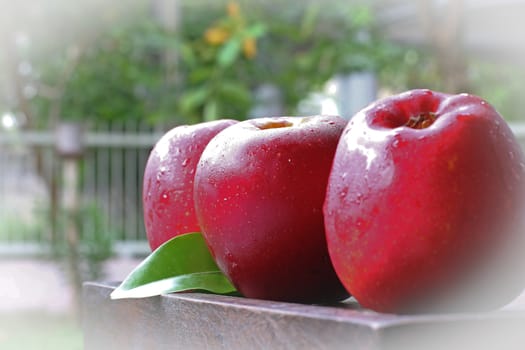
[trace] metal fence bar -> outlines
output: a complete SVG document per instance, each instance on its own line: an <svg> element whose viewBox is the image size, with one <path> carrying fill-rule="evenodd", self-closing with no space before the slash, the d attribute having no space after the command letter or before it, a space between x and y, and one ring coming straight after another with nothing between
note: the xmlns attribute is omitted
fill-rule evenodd
<svg viewBox="0 0 525 350"><path fill-rule="evenodd" d="M108 207L111 202L111 198L109 190L109 183L110 185L109 177L107 171L109 168L109 163L110 161L109 156L110 150L107 148L100 148L95 151L97 156L95 166L97 170L96 185L96 199L98 204L99 202L104 209L104 212L109 213ZM98 176L101 170L105 172L107 176ZM103 228L109 233L109 222L107 226Z"/></svg>
<svg viewBox="0 0 525 350"><path fill-rule="evenodd" d="M122 181L123 183L122 172L122 166L121 157L117 153L121 150L117 149L111 149L109 153L110 183L108 192L110 195L110 199L108 213L109 223L110 227L119 228L123 227L122 222L122 214L120 210L122 206L123 198L122 196L125 195L121 189ZM126 239L126 233L122 230L118 230L117 234L119 239Z"/></svg>
<svg viewBox="0 0 525 350"><path fill-rule="evenodd" d="M136 209L138 208L141 198L137 193L140 193L141 185L138 180L138 172L140 169L138 166L138 154L128 149L124 150L126 175L128 176L125 185L125 192L128 196L125 202L125 207L124 214L126 219L124 221L124 228L125 232L135 232L132 236L134 240L140 239L141 234L138 232L139 224L138 216L143 214Z"/></svg>
<svg viewBox="0 0 525 350"><path fill-rule="evenodd" d="M96 178L97 176L96 167L92 165L96 162L96 154L92 151L88 151L84 156L84 164L82 168L83 176L82 187L81 192L83 193L85 201L90 201L94 200L93 197L96 190ZM84 222L84 234L88 236L89 238L93 238L95 234L95 225L91 222Z"/></svg>

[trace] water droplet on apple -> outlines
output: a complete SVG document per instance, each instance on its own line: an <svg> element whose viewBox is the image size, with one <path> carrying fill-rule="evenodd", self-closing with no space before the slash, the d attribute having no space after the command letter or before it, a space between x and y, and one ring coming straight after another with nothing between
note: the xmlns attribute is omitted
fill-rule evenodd
<svg viewBox="0 0 525 350"><path fill-rule="evenodd" d="M292 159L290 158L288 158L288 163L291 163L292 161Z"/></svg>
<svg viewBox="0 0 525 350"><path fill-rule="evenodd" d="M397 148L399 144L399 140L397 139L395 139L392 144L393 147L396 148Z"/></svg>
<svg viewBox="0 0 525 350"><path fill-rule="evenodd" d="M346 197L346 196L348 193L348 188L344 188L344 189L340 191L339 196L342 198Z"/></svg>
<svg viewBox="0 0 525 350"><path fill-rule="evenodd" d="M191 159L187 158L182 162L182 166L185 167L189 164L190 160Z"/></svg>

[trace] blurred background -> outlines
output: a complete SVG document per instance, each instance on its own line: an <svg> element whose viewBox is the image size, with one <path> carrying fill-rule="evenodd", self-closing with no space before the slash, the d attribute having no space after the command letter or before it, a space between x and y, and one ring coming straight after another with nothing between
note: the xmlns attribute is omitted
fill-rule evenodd
<svg viewBox="0 0 525 350"><path fill-rule="evenodd" d="M494 105L508 121L521 142L525 143L525 40L525 0L430 0L420 1L376 0L370 1L348 0L303 1L273 0L128 0L124 1L1 0L0 20L0 349L81 349L82 339L76 314L82 280L121 280L149 252L144 230L141 204L142 174L150 149L162 134L174 126L226 117L240 119L277 115L339 114L347 118L377 98L414 88L429 88L450 93L467 92L480 95Z"/></svg>

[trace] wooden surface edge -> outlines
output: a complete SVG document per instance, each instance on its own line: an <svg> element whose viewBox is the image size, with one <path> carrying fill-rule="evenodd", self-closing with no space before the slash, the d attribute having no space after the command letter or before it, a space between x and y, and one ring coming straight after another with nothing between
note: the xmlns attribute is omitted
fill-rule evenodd
<svg viewBox="0 0 525 350"><path fill-rule="evenodd" d="M360 309L352 303L341 306L323 306L286 303L200 293L179 293L141 299L110 300L109 295L117 284L102 282L86 282L83 289L83 321L85 340L85 349L171 349L175 348L196 349L416 349L490 349L502 347L506 349L525 349L525 312L508 310L489 313L403 316L376 313Z"/></svg>

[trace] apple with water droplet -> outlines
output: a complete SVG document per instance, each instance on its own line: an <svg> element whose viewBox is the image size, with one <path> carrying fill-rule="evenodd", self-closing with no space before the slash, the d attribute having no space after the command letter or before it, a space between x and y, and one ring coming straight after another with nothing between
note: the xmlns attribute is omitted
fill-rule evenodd
<svg viewBox="0 0 525 350"><path fill-rule="evenodd" d="M309 117L284 117L264 118L244 121L226 129L212 139L203 152L196 171L195 180L195 206L198 220L205 238L218 265L242 294L247 297L273 300L303 302L318 302L344 299L348 295L335 274L327 252L322 211L327 181L337 142L347 121L337 116L313 116Z"/></svg>
<svg viewBox="0 0 525 350"><path fill-rule="evenodd" d="M426 90L413 90L377 101L355 115L345 129L337 149L328 185L324 211L328 248L336 272L347 289L364 307L383 312L465 311L495 309L511 301L525 289L525 220L525 161L523 153L511 130L496 110L480 98L469 94L452 95Z"/></svg>
<svg viewBox="0 0 525 350"><path fill-rule="evenodd" d="M150 154L145 169L143 184L143 198L144 218L147 237L152 251L163 243L178 235L191 232L201 232L196 218L193 201L193 185L195 170L201 154L208 142L218 133L224 129L236 123L236 120L224 120L214 121L191 125L183 125L175 127L162 136L156 144Z"/></svg>

